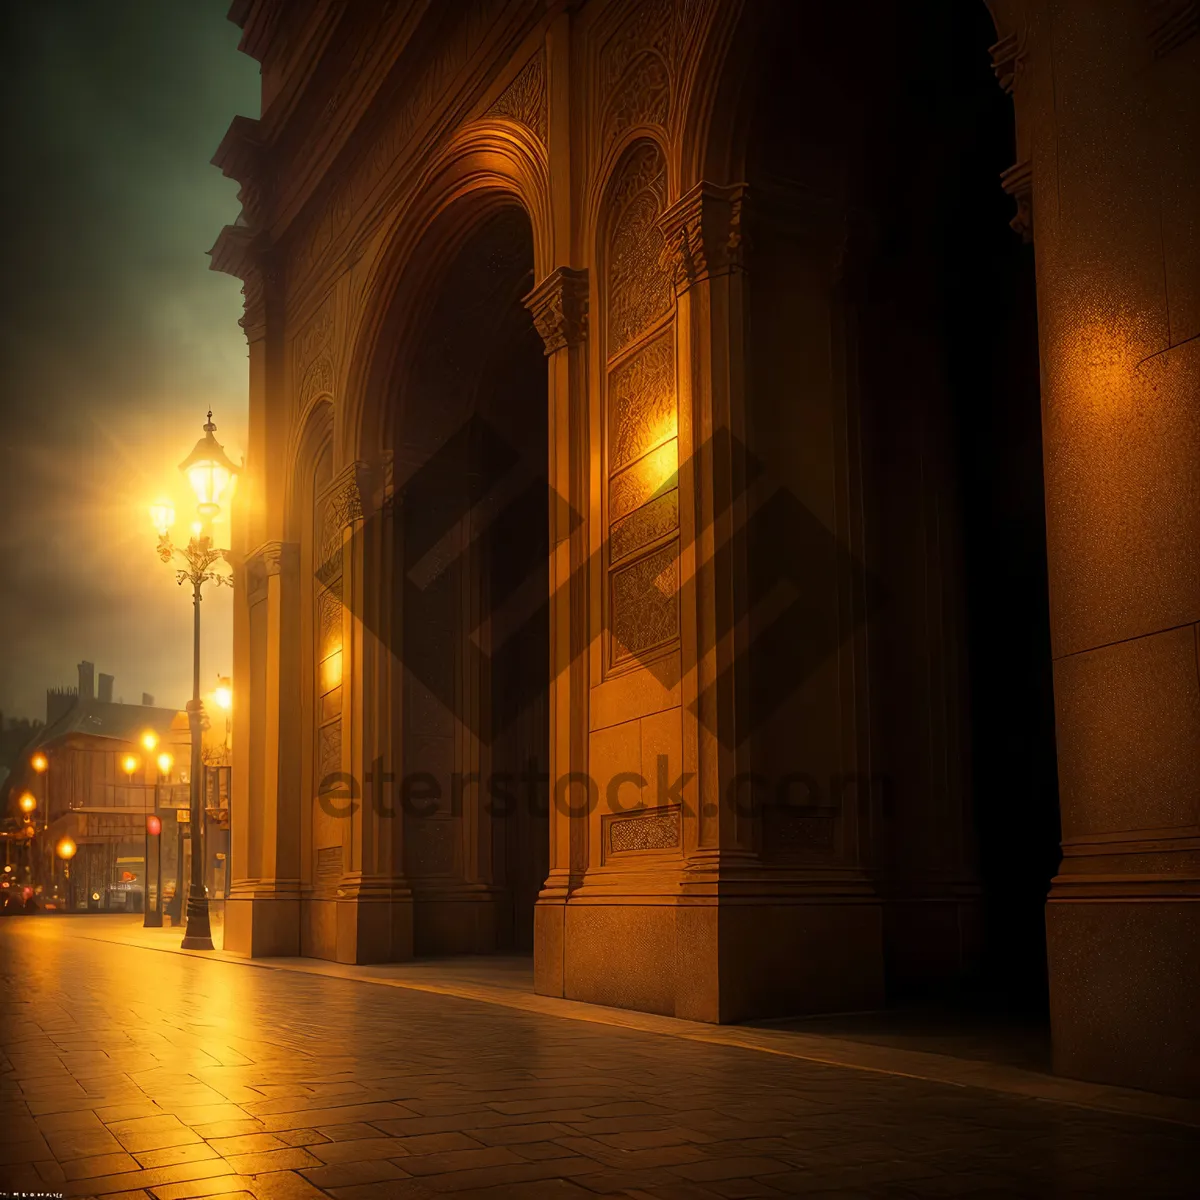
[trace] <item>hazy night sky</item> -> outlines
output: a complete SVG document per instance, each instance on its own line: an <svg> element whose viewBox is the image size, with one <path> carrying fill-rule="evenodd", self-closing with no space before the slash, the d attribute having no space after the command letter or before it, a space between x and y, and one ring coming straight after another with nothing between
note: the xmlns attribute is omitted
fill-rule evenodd
<svg viewBox="0 0 1200 1200"><path fill-rule="evenodd" d="M160 494L170 494L180 510L188 492L176 468L199 436L210 403L220 440L236 461L245 450L246 357L239 281L210 271L205 251L238 213L235 187L209 161L234 114L258 114L258 64L235 50L240 33L225 17L230 0L10 0L0 6L3 54L5 287L0 364L0 712L42 718L46 686L74 684L81 658L116 676L115 694L135 704L146 690L161 704L183 706L191 690L191 604L158 557L145 507ZM232 668L230 591L211 589L204 604L204 687Z"/></svg>

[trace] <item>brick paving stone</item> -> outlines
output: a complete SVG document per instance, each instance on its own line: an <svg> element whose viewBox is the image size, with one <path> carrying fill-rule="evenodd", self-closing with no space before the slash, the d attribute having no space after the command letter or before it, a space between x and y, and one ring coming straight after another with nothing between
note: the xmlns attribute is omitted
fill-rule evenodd
<svg viewBox="0 0 1200 1200"><path fill-rule="evenodd" d="M1129 1195L1145 1200L1194 1195L1196 1128L896 1074L870 1073L628 1027L577 1021L462 998L116 945L71 936L71 919L0 926L0 960L26 982L20 995L0 992L0 1190L59 1191L70 1197L200 1200L205 1196L242 1195L258 1200L426 1200L441 1196L560 1200L623 1195L631 1200L747 1200L785 1196L870 1197L1077 1198ZM70 987L77 978L90 979L86 994ZM215 1004L216 995L235 995L236 1004Z"/></svg>
<svg viewBox="0 0 1200 1200"><path fill-rule="evenodd" d="M61 1163L63 1182L93 1178L134 1171L149 1164L141 1163L126 1153L109 1153L91 1157L71 1159Z"/></svg>

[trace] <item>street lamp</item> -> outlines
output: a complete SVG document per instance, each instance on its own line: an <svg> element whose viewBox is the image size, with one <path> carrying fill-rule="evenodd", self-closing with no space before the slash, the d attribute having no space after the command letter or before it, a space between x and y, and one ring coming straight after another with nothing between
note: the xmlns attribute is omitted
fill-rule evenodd
<svg viewBox="0 0 1200 1200"><path fill-rule="evenodd" d="M35 810L37 802L35 797L29 792L25 792L20 798L18 803L21 810L27 817Z"/></svg>
<svg viewBox="0 0 1200 1200"><path fill-rule="evenodd" d="M159 536L158 551L163 562L169 564L177 555L187 565L176 572L178 584L191 583L193 594L193 695L187 706L191 743L191 765L189 781L189 811L192 843L191 876L187 908L187 921L182 948L213 950L207 898L204 888L202 766L201 722L203 707L200 697L200 607L203 583L231 585L232 578L213 569L217 563L227 558L228 552L214 547L208 525L220 511L220 500L238 471L214 437L215 427L210 409L203 436L180 466L196 493L199 518L185 548L172 543L169 531L175 515L169 504L155 504L150 513Z"/></svg>
<svg viewBox="0 0 1200 1200"><path fill-rule="evenodd" d="M48 767L48 758L43 752L39 751L34 754L31 758L30 763L34 771L39 774L44 773Z"/></svg>
<svg viewBox="0 0 1200 1200"><path fill-rule="evenodd" d="M72 891L70 881L70 863L76 853L77 849L75 842L69 836L61 838L56 847L56 853L64 864L66 897L68 912L72 906Z"/></svg>

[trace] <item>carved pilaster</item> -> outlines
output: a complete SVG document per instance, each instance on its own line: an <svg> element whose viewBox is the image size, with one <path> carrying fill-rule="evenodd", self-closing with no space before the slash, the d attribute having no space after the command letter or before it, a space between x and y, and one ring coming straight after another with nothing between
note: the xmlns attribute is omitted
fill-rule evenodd
<svg viewBox="0 0 1200 1200"><path fill-rule="evenodd" d="M1032 165L1026 160L1018 163L1001 174L1001 184L1004 191L1016 201L1017 210L1015 215L1009 223L1027 244L1033 240L1033 210Z"/></svg>
<svg viewBox="0 0 1200 1200"><path fill-rule="evenodd" d="M567 267L558 267L525 297L524 303L531 313L536 327L545 344L545 352L548 357L561 349L581 344L586 336L588 308L588 276L586 270L577 270Z"/></svg>
<svg viewBox="0 0 1200 1200"><path fill-rule="evenodd" d="M743 268L745 242L744 229L745 184L721 186L701 181L659 218L658 224L664 238L663 261L678 292L702 280Z"/></svg>

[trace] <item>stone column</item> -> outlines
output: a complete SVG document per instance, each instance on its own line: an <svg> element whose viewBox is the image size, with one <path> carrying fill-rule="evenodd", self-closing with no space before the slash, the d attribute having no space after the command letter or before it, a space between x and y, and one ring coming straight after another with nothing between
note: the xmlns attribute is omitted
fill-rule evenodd
<svg viewBox="0 0 1200 1200"><path fill-rule="evenodd" d="M253 957L299 954L300 878L300 830L298 765L292 751L298 726L299 667L294 654L299 613L297 545L278 541L265 543L248 556L239 574L238 623L245 631L247 645L236 647L235 660L244 664L239 705L245 710L242 757L231 805L231 847L234 873L226 909L225 949Z"/></svg>
<svg viewBox="0 0 1200 1200"><path fill-rule="evenodd" d="M225 227L212 250L212 268L244 280L245 313L241 321L249 344L249 432L246 461L232 515L232 544L235 586L234 625L235 752L231 806L231 885L225 925L225 948L251 956L299 954L299 783L294 752L298 728L296 664L292 653L298 620L297 547L282 540L281 464L270 448L284 436L286 406L282 378L282 273L274 252L255 223Z"/></svg>
<svg viewBox="0 0 1200 1200"><path fill-rule="evenodd" d="M1200 243L1197 224L1200 165L1200 25L1195 3L1058 0L1042 5L992 0L1000 39L993 52L1001 82L1013 90L1018 128L1018 167L1004 177L1019 202L1017 224L1032 230L1036 256L1052 633L1063 852L1046 911L1055 1069L1069 1075L1154 1090L1200 1094L1196 1006L1200 985L1200 496Z"/></svg>
<svg viewBox="0 0 1200 1200"><path fill-rule="evenodd" d="M883 996L879 906L862 873L833 866L814 869L763 861L758 802L748 777L763 765L754 761L749 687L763 685L748 679L751 597L747 537L751 519L751 481L759 467L747 446L746 282L743 258L743 220L748 190L741 184L722 186L701 180L659 220L677 298L676 326L679 412L683 769L694 781L683 788L683 862L675 920L675 1016L722 1023L777 1012L872 1006Z"/></svg>
<svg viewBox="0 0 1200 1200"><path fill-rule="evenodd" d="M371 963L412 957L412 897L402 872L400 852L401 818L394 775L398 766L392 741L395 657L391 637L392 486L390 461L372 465L355 461L344 469L330 490L331 519L342 529L342 772L356 782L343 840L345 868L336 888L337 912L336 957L338 962Z"/></svg>
<svg viewBox="0 0 1200 1200"><path fill-rule="evenodd" d="M587 628L588 546L586 520L587 484L586 324L588 301L588 272L560 266L535 288L525 300L546 346L549 385L550 593L550 872L535 909L535 987L540 994L563 996L563 946L566 901L587 867L587 814L572 818L553 782L572 775L586 776L588 723Z"/></svg>

